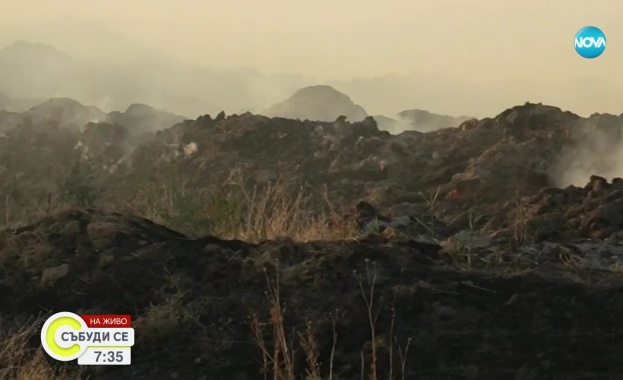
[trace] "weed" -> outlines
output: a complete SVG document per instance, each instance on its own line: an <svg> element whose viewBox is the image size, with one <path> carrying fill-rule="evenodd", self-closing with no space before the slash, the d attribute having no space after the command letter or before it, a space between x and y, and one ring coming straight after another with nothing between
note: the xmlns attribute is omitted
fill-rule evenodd
<svg viewBox="0 0 623 380"><path fill-rule="evenodd" d="M434 194L430 194L427 198L422 192L418 193L425 202L427 206L428 212L428 222L425 222L419 218L415 218L418 223L428 231L430 236L434 239L436 239L436 222L435 224L436 216L436 207L441 188L439 186Z"/></svg>
<svg viewBox="0 0 623 380"><path fill-rule="evenodd" d="M457 250L458 254L466 260L468 266L472 266L472 254L474 233L476 230L479 223L486 214L480 214L475 216L471 211L468 217L468 227L467 231L466 236L456 239Z"/></svg>
<svg viewBox="0 0 623 380"><path fill-rule="evenodd" d="M406 372L406 363L409 349L412 339L410 336L408 339L403 350L397 338L394 334L395 318L395 308L392 306L391 313L390 337L397 348L400 362L401 376L401 380L405 380ZM393 380L394 378L393 366L394 366L393 348L393 344L390 344L389 349L389 380Z"/></svg>
<svg viewBox="0 0 623 380"><path fill-rule="evenodd" d="M369 380L377 380L377 353L376 330L376 323L379 313L378 309L375 313L375 296L376 272L376 266L373 262L372 267L371 271L369 259L366 259L366 282L368 289L366 293L363 282L355 270L354 273L366 306L366 311L371 337L371 355Z"/></svg>
<svg viewBox="0 0 623 380"><path fill-rule="evenodd" d="M265 379L269 379L267 375L272 374L273 380L296 380L294 349L291 338L286 332L285 325L285 308L282 304L279 281L280 283L279 267L277 262L275 279L271 280L266 269L264 270L267 286L266 292L270 317L267 322L262 322L257 314L252 314L249 321L249 325L253 334L253 339L262 354L262 367ZM323 380L323 374L320 355L320 348L311 320L305 320L305 329L297 334L299 338L299 344L305 356L306 365L305 372L305 380ZM336 327L338 318L337 313L331 316L332 328L332 348L329 360L328 380L333 380L334 372L333 366L337 341ZM271 331L271 338L268 342L264 336L264 330L268 327Z"/></svg>
<svg viewBox="0 0 623 380"><path fill-rule="evenodd" d="M265 274L268 287L267 294L267 300L269 304L270 319L268 323L272 328L272 350L270 350L265 341L263 331L267 323L260 322L259 318L256 314L252 315L250 325L254 335L254 341L261 351L264 365L263 369L266 378L267 374L272 372L274 380L295 380L293 349L288 342L288 338L285 332L284 319L285 311L281 303L279 280L279 269L277 265L276 276L275 281L271 281L265 269ZM313 362L313 358L308 360Z"/></svg>

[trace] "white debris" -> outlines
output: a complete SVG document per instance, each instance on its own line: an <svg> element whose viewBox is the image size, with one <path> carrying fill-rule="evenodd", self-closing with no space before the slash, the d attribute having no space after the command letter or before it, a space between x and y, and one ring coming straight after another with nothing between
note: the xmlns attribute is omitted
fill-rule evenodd
<svg viewBox="0 0 623 380"><path fill-rule="evenodd" d="M197 152L198 148L197 149L197 144L194 142L192 142L190 143L184 147L184 152L186 156L189 156Z"/></svg>

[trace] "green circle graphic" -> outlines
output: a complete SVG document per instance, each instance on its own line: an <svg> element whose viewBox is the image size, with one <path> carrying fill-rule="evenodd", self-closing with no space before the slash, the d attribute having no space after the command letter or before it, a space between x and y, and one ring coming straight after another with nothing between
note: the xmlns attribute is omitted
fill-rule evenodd
<svg viewBox="0 0 623 380"><path fill-rule="evenodd" d="M68 326L72 328L77 331L81 329L81 325L80 322L70 317L66 316L57 319L52 322L46 332L46 341L48 346L52 352L59 356L68 357L75 356L79 352L81 348L79 344L75 344L70 347L66 348L60 347L57 343L55 339L55 333L59 328L64 326Z"/></svg>

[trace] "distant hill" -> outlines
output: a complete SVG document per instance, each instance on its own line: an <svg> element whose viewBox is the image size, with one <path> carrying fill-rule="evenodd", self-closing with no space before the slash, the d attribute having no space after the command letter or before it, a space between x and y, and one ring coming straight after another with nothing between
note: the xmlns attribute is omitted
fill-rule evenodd
<svg viewBox="0 0 623 380"><path fill-rule="evenodd" d="M99 123L106 123L113 126L127 129L128 136L136 136L169 128L183 121L186 117L163 111L144 104L131 104L124 112L114 111L107 113L94 106L88 106L69 98L52 98L21 112L11 112L0 108L0 134L22 124L42 126L53 126L83 132L88 124Z"/></svg>
<svg viewBox="0 0 623 380"><path fill-rule="evenodd" d="M351 122L361 121L368 116L367 112L360 106L354 103L347 95L342 93L327 85L317 85L303 88L297 91L289 98L266 109L263 114L270 117L280 117L305 120L329 121L333 121L340 116L346 116Z"/></svg>
<svg viewBox="0 0 623 380"><path fill-rule="evenodd" d="M91 106L86 106L72 99L66 98L54 98L46 101L29 109L27 113L32 123L37 124L41 124L47 122L53 123L65 128L80 130L89 122L98 122L106 120L106 113L95 107Z"/></svg>
<svg viewBox="0 0 623 380"><path fill-rule="evenodd" d="M402 111L398 115L399 120L406 124L408 129L417 130L423 132L431 131L446 128L458 127L463 122L475 118L466 116L454 117L452 116L435 114L425 110L415 109Z"/></svg>
<svg viewBox="0 0 623 380"><path fill-rule="evenodd" d="M111 123L120 125L128 129L131 134L139 134L169 128L183 121L185 117L156 109L150 106L142 104L131 104L125 112L114 111L108 114L107 121Z"/></svg>
<svg viewBox="0 0 623 380"><path fill-rule="evenodd" d="M391 118L384 115L375 115L373 116L377 124L379 129L382 130L387 131L391 133L396 134L408 129L411 129L411 125L402 121L396 120L395 118Z"/></svg>
<svg viewBox="0 0 623 380"><path fill-rule="evenodd" d="M452 116L436 114L425 110L415 109L402 111L393 118L383 115L375 115L374 118L376 121L379 129L387 131L393 134L398 134L404 131L411 131L428 132L446 128L455 128L462 124L463 122L474 118L466 116L454 117Z"/></svg>

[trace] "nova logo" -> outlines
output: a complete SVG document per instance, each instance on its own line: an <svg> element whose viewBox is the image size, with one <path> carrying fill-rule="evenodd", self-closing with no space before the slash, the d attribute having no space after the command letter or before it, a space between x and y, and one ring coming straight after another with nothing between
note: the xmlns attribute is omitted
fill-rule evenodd
<svg viewBox="0 0 623 380"><path fill-rule="evenodd" d="M591 59L600 56L605 51L606 45L606 38L603 32L595 27L589 26L583 28L575 34L575 48L578 54L585 58Z"/></svg>

